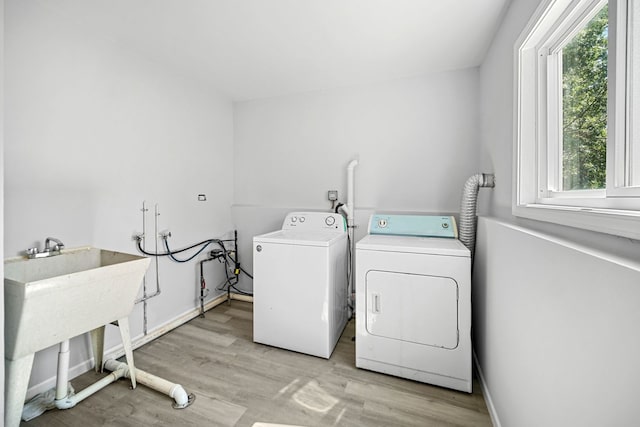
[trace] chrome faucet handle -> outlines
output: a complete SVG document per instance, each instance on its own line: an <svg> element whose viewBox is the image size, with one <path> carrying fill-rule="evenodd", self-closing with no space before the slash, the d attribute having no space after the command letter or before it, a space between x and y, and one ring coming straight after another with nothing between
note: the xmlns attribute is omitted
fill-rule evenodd
<svg viewBox="0 0 640 427"><path fill-rule="evenodd" d="M48 253L44 251L42 252L39 251L38 247L33 247L26 249L25 253L29 259L35 259L44 256L42 255Z"/></svg>

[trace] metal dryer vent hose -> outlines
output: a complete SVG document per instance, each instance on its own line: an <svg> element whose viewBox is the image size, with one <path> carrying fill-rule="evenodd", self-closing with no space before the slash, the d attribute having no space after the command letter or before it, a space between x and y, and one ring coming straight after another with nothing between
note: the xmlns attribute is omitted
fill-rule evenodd
<svg viewBox="0 0 640 427"><path fill-rule="evenodd" d="M495 187L495 175L491 174L474 174L466 182L464 186L460 212L459 237L460 241L471 251L471 255L473 258L476 236L476 228L477 218L476 214L477 206L477 196L480 187Z"/></svg>

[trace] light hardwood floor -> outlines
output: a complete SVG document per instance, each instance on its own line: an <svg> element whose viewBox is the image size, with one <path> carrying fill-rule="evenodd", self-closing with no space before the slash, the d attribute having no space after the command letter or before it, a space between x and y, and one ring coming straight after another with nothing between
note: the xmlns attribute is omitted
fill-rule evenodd
<svg viewBox="0 0 640 427"><path fill-rule="evenodd" d="M196 400L190 407L180 410L171 408L172 399L142 386L130 391L128 380L120 380L68 410L52 410L21 426L187 426L251 426L256 422L316 426L492 426L479 385L475 380L472 395L355 368L354 321L349 322L331 358L327 360L252 343L252 304L235 300L218 306L206 313L206 318L197 318L135 351L134 358L137 367L183 386L187 392L196 394ZM78 390L95 381L100 375L91 371L73 380L72 384Z"/></svg>

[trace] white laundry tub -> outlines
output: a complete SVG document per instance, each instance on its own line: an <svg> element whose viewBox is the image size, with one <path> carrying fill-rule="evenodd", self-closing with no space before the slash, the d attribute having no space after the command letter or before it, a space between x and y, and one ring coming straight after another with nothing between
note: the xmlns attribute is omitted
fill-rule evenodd
<svg viewBox="0 0 640 427"><path fill-rule="evenodd" d="M19 418L35 352L103 326L117 320L127 319L132 310L144 275L151 259L135 255L89 247L64 250L60 255L45 258L29 259L24 256L5 260L4 268L5 328L5 366L7 370L5 386L6 421L11 421L6 425L15 424L15 412Z"/></svg>

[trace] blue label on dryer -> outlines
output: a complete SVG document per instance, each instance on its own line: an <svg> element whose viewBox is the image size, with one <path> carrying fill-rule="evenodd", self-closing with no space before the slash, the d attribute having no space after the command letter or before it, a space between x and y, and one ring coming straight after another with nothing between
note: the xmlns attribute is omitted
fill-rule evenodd
<svg viewBox="0 0 640 427"><path fill-rule="evenodd" d="M454 216L436 216L414 215L395 215L375 214L370 217L369 228L369 234L429 237L458 238L458 233Z"/></svg>

